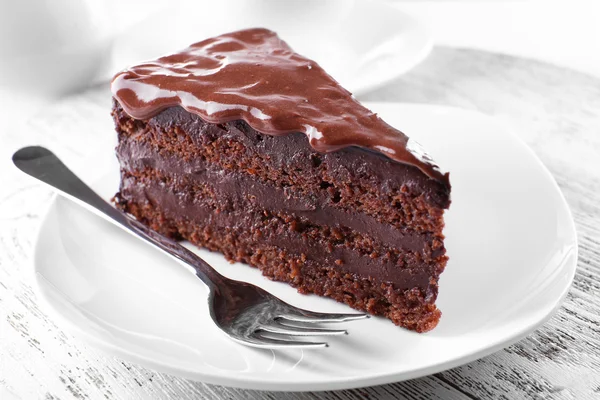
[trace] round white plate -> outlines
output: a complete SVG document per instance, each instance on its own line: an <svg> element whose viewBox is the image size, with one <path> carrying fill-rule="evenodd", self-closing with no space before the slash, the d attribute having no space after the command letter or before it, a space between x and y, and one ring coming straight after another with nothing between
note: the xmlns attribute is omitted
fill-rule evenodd
<svg viewBox="0 0 600 400"><path fill-rule="evenodd" d="M414 67L428 55L432 46L432 35L424 24L407 14L385 3L362 0L351 1L347 0L223 0L216 2L200 2L194 8L194 2L160 11L128 29L114 41L112 73L128 65L176 51L205 38L240 29L259 26L273 29L298 52L316 61L347 89L357 95L367 92L398 77Z"/></svg>
<svg viewBox="0 0 600 400"><path fill-rule="evenodd" d="M520 339L542 324L560 304L573 278L577 256L576 234L569 209L553 178L528 147L495 120L475 112L437 106L377 103L366 105L422 143L443 168L451 171L452 205L447 215L446 240L450 260L441 278L438 305L444 314L436 330L421 335L396 327L389 320L374 318L342 324L351 334L329 340L330 348L315 350L268 351L248 348L230 341L213 326L205 305L206 292L200 281L181 266L126 233L59 196L52 204L42 224L35 250L35 272L40 297L65 325L88 341L120 357L157 370L211 383L264 390L328 390L381 384L431 374L487 355ZM198 253L226 276L255 283L294 305L324 312L347 312L349 308L332 300L299 294L285 284L268 281L255 269L244 265L227 263L222 256L204 251ZM98 165L106 167L106 177L92 186L108 199L118 188L118 168L111 153Z"/></svg>

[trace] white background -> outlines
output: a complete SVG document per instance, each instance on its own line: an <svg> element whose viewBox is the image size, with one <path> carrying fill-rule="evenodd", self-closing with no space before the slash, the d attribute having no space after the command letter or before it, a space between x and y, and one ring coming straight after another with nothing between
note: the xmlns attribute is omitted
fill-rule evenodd
<svg viewBox="0 0 600 400"><path fill-rule="evenodd" d="M387 1L426 21L434 33L435 43L443 45L476 48L542 60L588 73L600 77L600 0L522 0L518 1L484 0L460 1L391 1Z"/></svg>

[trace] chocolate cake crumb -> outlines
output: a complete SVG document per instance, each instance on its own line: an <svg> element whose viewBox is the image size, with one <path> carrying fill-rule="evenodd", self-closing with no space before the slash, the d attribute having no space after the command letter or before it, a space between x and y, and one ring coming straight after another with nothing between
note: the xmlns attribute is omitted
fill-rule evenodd
<svg viewBox="0 0 600 400"><path fill-rule="evenodd" d="M442 313L436 307L439 277L448 261L444 244L444 211L450 206L450 175L441 171L417 143L364 107L313 61L296 53L272 31L257 28L230 33L203 41L175 54L129 68L116 75L111 85L113 96L112 114L118 136L117 156L121 167L120 189L113 199L117 206L154 230L174 239L183 240L222 254L231 262L243 262L260 269L267 278L288 283L300 292L329 297L362 311L390 319L395 324L421 333L435 328Z"/></svg>

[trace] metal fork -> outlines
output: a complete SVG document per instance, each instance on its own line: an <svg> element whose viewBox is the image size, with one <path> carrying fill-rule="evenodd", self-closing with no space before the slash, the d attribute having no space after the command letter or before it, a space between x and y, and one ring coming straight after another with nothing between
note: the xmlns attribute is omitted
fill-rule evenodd
<svg viewBox="0 0 600 400"><path fill-rule="evenodd" d="M209 288L208 304L210 315L217 326L228 336L235 341L249 346L263 348L303 348L326 347L328 343L293 340L299 336L311 336L347 334L346 330L335 330L318 327L315 323L339 322L367 318L366 314L337 314L319 313L301 309L288 304L262 289L251 284L226 278L217 272L208 264L194 253L173 240L161 235L116 209L98 195L65 166L55 154L42 147L34 146L18 150L13 156L13 162L22 171L54 188L57 192L159 249L182 263L193 271Z"/></svg>

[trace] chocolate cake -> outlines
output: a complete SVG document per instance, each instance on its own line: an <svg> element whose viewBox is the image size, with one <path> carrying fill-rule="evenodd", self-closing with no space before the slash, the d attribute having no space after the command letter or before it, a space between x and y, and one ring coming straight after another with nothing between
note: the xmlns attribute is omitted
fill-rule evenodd
<svg viewBox="0 0 600 400"><path fill-rule="evenodd" d="M384 316L396 324L421 333L436 327L441 314L435 305L439 277L447 262L443 240L444 210L450 206L450 176L439 169L419 145L360 104L315 62L297 54L272 31L252 28L201 41L180 52L129 68L116 75L112 81L113 115L118 135L117 155L121 166L120 192L115 197L118 207L162 234L223 253L227 259L256 266L270 279L289 283L300 292L326 296L372 314Z"/></svg>

